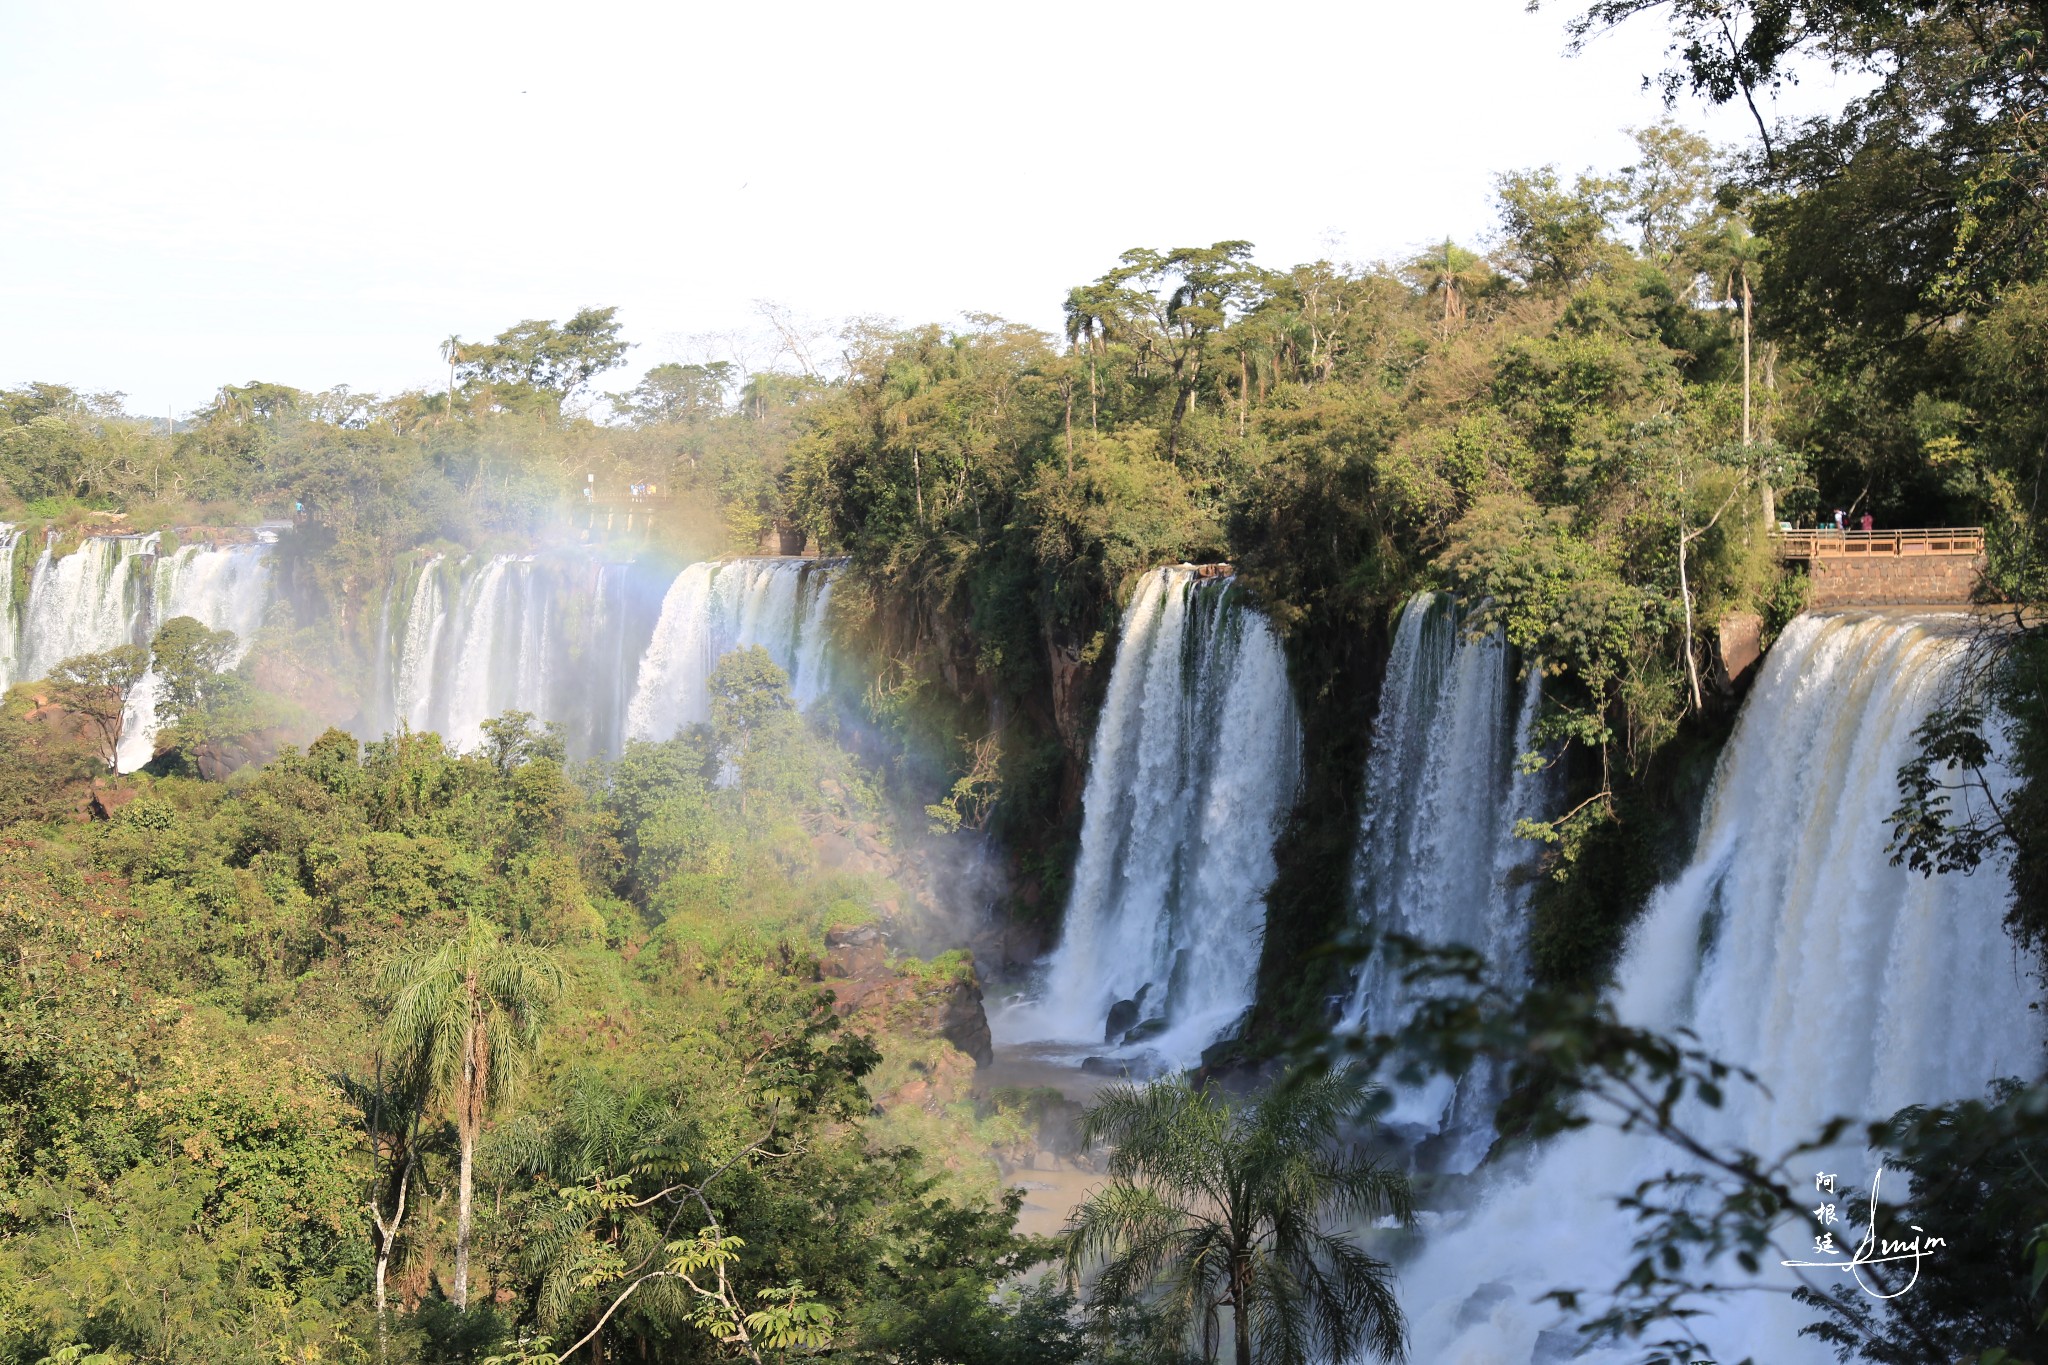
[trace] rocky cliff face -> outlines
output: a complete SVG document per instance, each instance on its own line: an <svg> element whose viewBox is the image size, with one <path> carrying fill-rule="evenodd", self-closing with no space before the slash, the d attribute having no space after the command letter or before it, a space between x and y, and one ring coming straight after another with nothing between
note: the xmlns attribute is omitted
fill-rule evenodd
<svg viewBox="0 0 2048 1365"><path fill-rule="evenodd" d="M993 1059L993 1047L982 992L971 953L950 953L931 964L913 963L891 965L884 933L875 924L830 931L819 971L835 996L835 1010L843 1017L872 1029L941 1038L979 1067Z"/></svg>

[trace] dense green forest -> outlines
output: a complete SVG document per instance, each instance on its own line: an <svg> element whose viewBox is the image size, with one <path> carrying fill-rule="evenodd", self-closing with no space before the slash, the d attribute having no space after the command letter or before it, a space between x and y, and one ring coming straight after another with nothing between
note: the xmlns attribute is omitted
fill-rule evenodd
<svg viewBox="0 0 2048 1365"><path fill-rule="evenodd" d="M2048 470L2048 90L2040 6L1964 1L1777 5L1602 0L1580 33L1654 10L1672 27L1672 95L1752 103L1810 59L1872 74L1872 89L1839 112L1718 149L1673 121L1636 130L1628 165L1501 174L1494 232L1373 264L1262 262L1251 242L1128 249L1066 295L1061 335L975 314L956 326L859 325L751 373L724 359L634 369L614 307L444 343L445 386L388 396L235 383L171 428L54 381L0 391L0 520L63 534L294 521L277 550L288 591L258 647L297 666L221 673L205 639L186 639L166 755L142 777L111 779L91 721L122 661L101 659L8 695L0 734L0 1361L542 1360L573 1345L601 1360L1172 1361L1200 1335L1136 1291L1080 1308L1046 1244L1018 1235L990 1156L1051 1101L1032 1093L973 1099L948 1019L975 979L960 955L856 963L859 928L915 896L904 848L967 831L996 839L1009 865L1002 919L1041 942L1057 933L1093 714L1132 582L1159 563L1228 561L1286 641L1308 768L1278 846L1255 1019L1213 1065L1269 1060L1315 1029L1343 973L1353 842L1390 610L1420 586L1450 588L1546 673L1541 748L1564 776L1556 808L1525 831L1546 849L1529 938L1540 1006L1583 1009L1653 884L1674 866L1736 700L1716 674L1717 623L1752 612L1770 636L1803 607L1805 579L1772 556L1767 532L1845 510L1882 526L1985 526L1985 596L2011 618L1980 683L1927 728L1928 764L2004 749L2019 783L2008 803L1964 820L1926 764L1898 815L1900 855L1931 869L2012 853L2012 929L2029 948L2048 940L2048 655L2028 606L2043 599L2041 483ZM369 622L407 551L576 545L586 485L611 494L653 483L664 510L635 554L678 561L753 548L780 526L845 559L832 628L869 683L835 711L800 717L764 654L724 661L709 725L585 765L516 713L467 754L428 734L322 734L304 697L260 685L368 656ZM1996 1166L2007 1261L1979 1271L2019 1303L2009 1359L2033 1349L2048 1202L2011 1184L2047 1141L2032 1091L1899 1130L1916 1170ZM1985 1312L1958 1281L1915 1332ZM257 764L242 743L255 730L297 741ZM835 979L886 975L849 1013ZM1390 1182L1373 1215L1408 1208ZM850 867L832 841L875 847Z"/></svg>

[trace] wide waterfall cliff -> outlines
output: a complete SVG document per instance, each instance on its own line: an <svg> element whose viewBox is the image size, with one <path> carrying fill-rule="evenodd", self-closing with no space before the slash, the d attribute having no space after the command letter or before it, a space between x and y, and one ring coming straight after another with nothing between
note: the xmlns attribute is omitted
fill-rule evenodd
<svg viewBox="0 0 2048 1365"><path fill-rule="evenodd" d="M1449 595L1423 592L1406 603L1397 624L1368 766L1365 815L1360 835L1357 883L1359 921L1375 931L1477 948L1493 962L1518 971L1523 955L1522 922L1535 847L1513 834L1517 819L1538 817L1544 779L1520 771L1518 759L1533 747L1530 733L1541 698L1540 673L1518 660L1499 633L1471 637ZM1460 1168L1476 1162L1491 1135L1491 1093L1481 1077L1455 1091L1447 1083L1400 1099L1389 1121L1417 1137L1450 1128L1468 1138L1463 1151L1445 1155ZM1348 1004L1344 1027L1383 1030L1398 1026L1415 1004L1414 990L1374 958L1369 961Z"/></svg>
<svg viewBox="0 0 2048 1365"><path fill-rule="evenodd" d="M581 553L467 556L421 553L405 558L373 618L364 660L352 656L340 640L324 665L349 686L364 678L354 729L369 739L403 726L439 732L458 748L479 743L482 722L514 708L561 725L576 756L616 752L627 738L663 738L708 715L705 684L718 657L734 647L760 643L789 674L800 706L820 699L831 681L828 630L831 564L791 558L742 558L664 570L652 565L604 562ZM126 644L147 644L161 622L182 614L238 636L238 662L273 604L273 539L267 531L233 543L193 543L163 553L159 535L87 535L66 553L55 536L46 536L32 559L16 528L0 525L0 564L10 565L9 592L0 601L0 687L41 678L65 659ZM132 696L119 754L123 771L148 762L155 730L155 678L147 675Z"/></svg>
<svg viewBox="0 0 2048 1365"><path fill-rule="evenodd" d="M373 670L376 692L370 729L382 734L403 726L437 732L455 747L473 748L481 739L483 721L515 709L563 725L572 752L580 756L617 750L627 696L653 623L658 587L644 570L580 556L500 555L457 557L429 555L415 559L392 585Z"/></svg>
<svg viewBox="0 0 2048 1365"><path fill-rule="evenodd" d="M66 659L129 644L146 644L159 624L176 616L192 616L210 629L234 631L242 651L260 625L270 600L269 544L260 538L248 543L184 545L162 554L160 535L88 536L68 553L60 553L57 538L48 535L26 575L18 611L10 591L0 629L0 687L42 678ZM147 673L131 695L119 755L119 767L126 772L148 761L155 732L156 678ZM11 566L21 548L12 527L0 532L0 556Z"/></svg>
<svg viewBox="0 0 2048 1365"><path fill-rule="evenodd" d="M707 681L718 658L733 648L761 644L788 674L800 707L822 697L828 683L830 563L790 558L746 558L691 564L678 573L576 557L427 555L393 586L375 668L380 687L380 732L403 724L440 733L462 748L479 742L482 722L514 708L564 726L572 754L615 753L627 739L661 739L708 717Z"/></svg>
<svg viewBox="0 0 2048 1365"><path fill-rule="evenodd" d="M1274 874L1272 843L1293 795L1299 764L1299 736L1284 657L1264 618L1246 606L1233 578L1181 566L1155 570L1143 577L1123 617L1118 649L1093 742L1084 796L1083 831L1061 941L1047 962L1041 998L1004 1013L995 1024L1005 1042L1041 1041L1109 1047L1179 1066L1194 1065L1204 1048L1229 1032L1251 1004L1264 917L1263 895Z"/></svg>
<svg viewBox="0 0 2048 1365"><path fill-rule="evenodd" d="M1963 618L1937 615L1857 614L1797 618L1772 649L1719 765L1689 867L1656 894L1616 966L1614 1004L1623 1020L1662 1031L1692 1030L1708 1053L1755 1070L1767 1089L1731 1084L1723 1109L1691 1111L1685 1120L1710 1139L1776 1154L1813 1135L1830 1116L1885 1117L1903 1105L1979 1095L1993 1077L2034 1075L2043 1057L2032 965L2018 955L2001 927L2007 886L1995 868L1925 880L1889 863L1887 816L1897 802L1896 772L1965 650ZM1683 1165L1677 1152L1648 1138L1596 1127L1561 1137L1516 1170L1499 1172L1477 1210L1436 1234L1402 1278L1402 1296L1414 1324L1414 1359L1457 1365L1563 1360L1577 1342L1539 1295L1558 1285L1607 1288L1624 1273L1634 1228L1612 1204L1639 1181ZM1782 1294L1749 1294L1698 1328L1721 1360L1826 1361L1833 1353L1796 1335L1810 1315ZM1867 1185L1870 1158L1847 1150L1823 1163ZM1765 1282L1789 1290L1791 1273L1766 1264Z"/></svg>

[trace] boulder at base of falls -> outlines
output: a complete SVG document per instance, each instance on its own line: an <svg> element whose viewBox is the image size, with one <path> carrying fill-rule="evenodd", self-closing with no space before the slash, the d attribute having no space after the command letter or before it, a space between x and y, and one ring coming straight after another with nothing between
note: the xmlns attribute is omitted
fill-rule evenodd
<svg viewBox="0 0 2048 1365"><path fill-rule="evenodd" d="M1135 999L1124 999L1114 1003L1108 1012L1104 1037L1105 1043L1114 1043L1138 1022L1140 1006Z"/></svg>
<svg viewBox="0 0 2048 1365"><path fill-rule="evenodd" d="M982 992L970 969L969 975L946 994L938 1020L940 1034L959 1051L972 1058L978 1067L988 1065L993 1059L992 1034L985 1010Z"/></svg>
<svg viewBox="0 0 2048 1365"><path fill-rule="evenodd" d="M1142 1022L1131 1028L1123 1035L1123 1044L1128 1045L1140 1043L1157 1037L1166 1032L1169 1026L1167 1020L1159 1015Z"/></svg>

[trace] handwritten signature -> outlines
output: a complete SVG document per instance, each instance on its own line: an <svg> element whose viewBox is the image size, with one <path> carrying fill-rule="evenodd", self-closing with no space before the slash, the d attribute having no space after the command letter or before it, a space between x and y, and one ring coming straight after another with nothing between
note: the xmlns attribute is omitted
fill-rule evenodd
<svg viewBox="0 0 2048 1365"><path fill-rule="evenodd" d="M1945 1238L1927 1235L1919 1225L1909 1225L1918 1236L1906 1240L1879 1239L1876 1233L1880 1189L1884 1168L1881 1163L1872 1181L1869 1218L1863 1240L1849 1257L1824 1260L1784 1260L1781 1265L1791 1268L1832 1269L1851 1275L1866 1294L1881 1301L1896 1298L1911 1290L1917 1282L1922 1260L1935 1249L1947 1247ZM1888 1293L1873 1287L1863 1276L1862 1267L1911 1261L1912 1276L1903 1287ZM1816 1220L1824 1227L1838 1219L1834 1205L1824 1203L1814 1210ZM1814 1239L1817 1252L1834 1251L1833 1234L1824 1233ZM1816 1176L1816 1188L1832 1194L1835 1176L1824 1174Z"/></svg>

